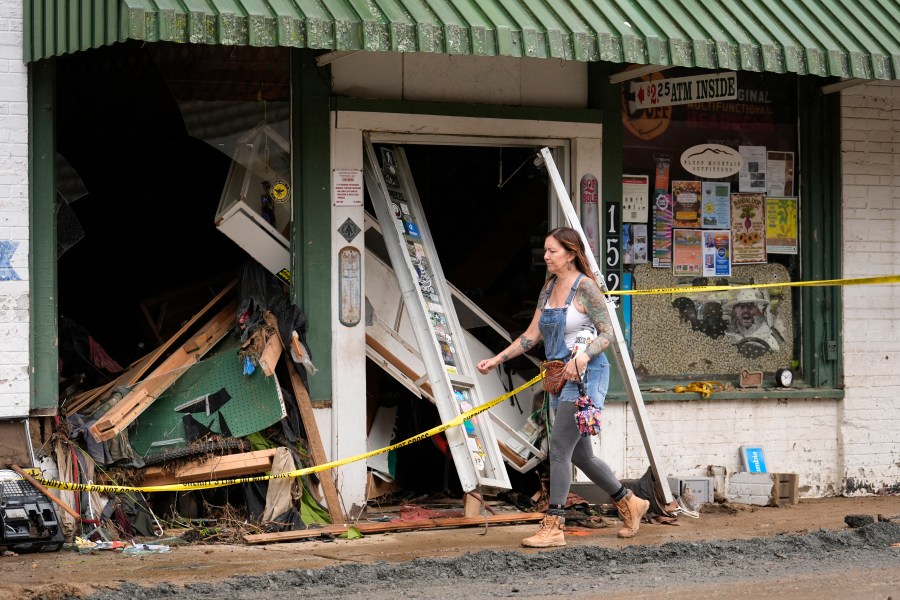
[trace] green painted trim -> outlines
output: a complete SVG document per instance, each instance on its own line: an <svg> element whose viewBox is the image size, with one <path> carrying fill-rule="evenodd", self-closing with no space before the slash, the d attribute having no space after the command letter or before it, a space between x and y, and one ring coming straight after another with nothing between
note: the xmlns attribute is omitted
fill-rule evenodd
<svg viewBox="0 0 900 600"><path fill-rule="evenodd" d="M623 127L621 113L621 84L611 84L608 77L614 72L610 63L589 63L588 68L588 106L602 113L602 159L600 179L600 211L606 198L622 198L623 148ZM611 367L610 371L609 394L625 391L624 377L614 360L610 360ZM624 319L619 311L620 326L624 329ZM622 270L620 263L619 275L621 279ZM619 231L622 226L620 213Z"/></svg>
<svg viewBox="0 0 900 600"><path fill-rule="evenodd" d="M55 207L56 199L55 184L56 118L55 111L56 89L56 60L52 59L29 65L28 115L29 133L29 313L30 332L29 353L31 372L30 406L32 414L56 414L58 402L57 293L57 237Z"/></svg>
<svg viewBox="0 0 900 600"><path fill-rule="evenodd" d="M842 236L841 217L840 94L822 95L819 90L822 80L807 76L798 80L800 144L799 152L800 183L802 194L800 210L801 234L801 275L803 280L836 279L841 277L841 244ZM800 359L802 377L812 385L821 388L842 387L841 292L840 287L805 287L799 292L803 341Z"/></svg>
<svg viewBox="0 0 900 600"><path fill-rule="evenodd" d="M330 401L332 392L331 280L331 230L330 103L330 68L321 69L316 65L314 52L303 50L291 50L291 122L293 146L294 181L292 235L292 300L303 309L308 321L307 341L311 357L318 369L317 375L309 378L310 396L312 401Z"/></svg>
<svg viewBox="0 0 900 600"><path fill-rule="evenodd" d="M486 118L552 121L556 122L601 123L603 118L599 111L590 109L575 109L469 104L433 102L414 102L398 100L378 100L344 97L334 97L333 107L335 111L393 113Z"/></svg>
<svg viewBox="0 0 900 600"><path fill-rule="evenodd" d="M288 47L346 51L419 52L455 55L525 57L729 69L892 80L900 78L900 54L895 33L896 11L888 0L844 0L835 3L818 0L734 0L713 3L694 0L530 0L524 3L507 0L421 0L401 2L394 0L208 0L25 0L25 56L28 61L131 39L149 42L204 43L243 46ZM90 12L105 14L91 18Z"/></svg>
<svg viewBox="0 0 900 600"><path fill-rule="evenodd" d="M839 400L844 398L844 391L840 389L807 387L809 388L792 388L788 389L774 388L739 390L724 392L717 392L705 400L714 401L759 400L802 399L832 399ZM664 401L699 401L703 399L699 393L651 392L642 389L642 397L645 402ZM627 399L624 392L612 392L607 396L606 403L626 403Z"/></svg>

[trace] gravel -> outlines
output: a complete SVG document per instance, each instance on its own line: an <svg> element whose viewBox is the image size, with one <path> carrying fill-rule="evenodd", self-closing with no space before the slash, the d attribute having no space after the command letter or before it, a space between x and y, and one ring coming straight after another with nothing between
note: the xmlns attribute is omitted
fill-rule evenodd
<svg viewBox="0 0 900 600"><path fill-rule="evenodd" d="M130 584L86 596L90 600L144 600L175 598L180 600L217 599L254 599L262 597L273 600L358 597L371 599L496 597L541 598L564 594L571 598L585 598L631 590L646 592L687 583L726 583L761 577L786 576L879 568L900 569L900 551L890 546L900 543L900 523L876 522L858 528L837 531L821 530L805 534L780 535L768 538L709 542L672 542L657 546L632 546L622 549L588 546L569 547L528 554L518 551L481 551L450 559L418 559L402 563L354 564L317 570L292 570L256 576L241 576L222 582L146 587Z"/></svg>

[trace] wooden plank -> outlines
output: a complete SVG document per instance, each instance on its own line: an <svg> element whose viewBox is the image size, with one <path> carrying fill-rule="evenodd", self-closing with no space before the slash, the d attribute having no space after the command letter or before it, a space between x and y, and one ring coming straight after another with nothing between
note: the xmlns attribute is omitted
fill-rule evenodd
<svg viewBox="0 0 900 600"><path fill-rule="evenodd" d="M75 396L63 406L66 414L72 414L93 403L93 401L113 387L118 379L109 382L100 387L82 392Z"/></svg>
<svg viewBox="0 0 900 600"><path fill-rule="evenodd" d="M160 395L194 364L229 332L234 325L237 301L233 300L225 307L184 346L175 351L167 358L143 381L133 387L131 391L96 423L89 430L94 439L99 442L110 439L122 431L132 422Z"/></svg>
<svg viewBox="0 0 900 600"><path fill-rule="evenodd" d="M54 494L18 465L13 463L6 465L28 481L46 497L53 502L78 521L82 518L80 514Z"/></svg>
<svg viewBox="0 0 900 600"><path fill-rule="evenodd" d="M427 374L420 374L416 372L378 340L367 331L365 337L367 345L407 377L428 396L433 398L431 387L429 383L423 383L419 385L420 381L427 377Z"/></svg>
<svg viewBox="0 0 900 600"><path fill-rule="evenodd" d="M133 363L121 374L114 380L107 383L102 386L78 395L73 402L67 403L66 408L67 415L81 410L80 409L90 405L96 400L101 397L105 397L111 390L121 386L131 386L134 382L129 382L134 376L136 372L144 370L150 362L152 357L152 353L140 358Z"/></svg>
<svg viewBox="0 0 900 600"><path fill-rule="evenodd" d="M262 354L258 359L261 368L266 377L270 377L274 374L277 363L284 351L284 345L276 328L276 332L267 339Z"/></svg>
<svg viewBox="0 0 900 600"><path fill-rule="evenodd" d="M106 394L109 390L122 386L130 387L136 383L161 357L178 339L182 337L202 318L208 313L224 298L232 291L237 284L237 278L231 282L166 342L132 364L113 381L78 395L74 401L69 403L66 407L67 414L71 414L89 405L99 397Z"/></svg>
<svg viewBox="0 0 900 600"><path fill-rule="evenodd" d="M799 503L799 481L798 474L792 473L779 473L775 475L778 494L779 506L784 505L794 505Z"/></svg>
<svg viewBox="0 0 900 600"><path fill-rule="evenodd" d="M513 463L520 468L524 467L526 463L526 460L518 454L513 451L503 442L498 440L498 444L502 455L507 459Z"/></svg>
<svg viewBox="0 0 900 600"><path fill-rule="evenodd" d="M129 373L129 378L125 380L124 385L131 386L141 379L148 369L175 343L189 331L217 305L223 299L236 287L238 280L234 279L218 294L176 332L168 341L146 356L147 360L135 368L134 371Z"/></svg>
<svg viewBox="0 0 900 600"><path fill-rule="evenodd" d="M285 350L285 361L291 382L293 391L309 445L309 451L314 465L320 465L328 462L321 439L308 392L287 350ZM327 506L326 507L334 524L344 523L345 519L342 510L332 472L329 468L316 473L321 485Z"/></svg>
<svg viewBox="0 0 900 600"><path fill-rule="evenodd" d="M276 449L269 449L229 455L210 457L199 463L190 464L176 468L174 473L162 467L156 466L147 467L144 471L144 486L164 485L240 477L245 475L258 474L270 470Z"/></svg>
<svg viewBox="0 0 900 600"><path fill-rule="evenodd" d="M185 309L192 309L197 301L207 300L209 296L216 297L216 290L221 290L223 285L228 285L227 280L220 274L201 280L194 280L189 284L178 287L153 296L141 299L139 305L142 312L158 343L163 345L170 333L163 334L167 329L171 332L172 326L167 327L167 320L170 324L179 323L178 327L197 313L188 314Z"/></svg>
<svg viewBox="0 0 900 600"><path fill-rule="evenodd" d="M412 521L395 521L384 523L358 523L346 525L331 525L320 528L272 533L246 535L243 539L249 544L254 544L291 541L316 537L323 534L338 535L344 533L352 526L364 534L370 534L438 528L476 526L483 526L487 524L512 524L539 521L545 517L544 513L510 513L473 517L459 517L424 519Z"/></svg>

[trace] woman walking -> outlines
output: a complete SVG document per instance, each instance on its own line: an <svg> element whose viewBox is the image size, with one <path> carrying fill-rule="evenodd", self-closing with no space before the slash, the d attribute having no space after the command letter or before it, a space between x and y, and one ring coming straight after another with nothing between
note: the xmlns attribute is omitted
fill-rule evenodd
<svg viewBox="0 0 900 600"><path fill-rule="evenodd" d="M539 548L564 546L564 506L571 484L573 463L611 497L624 523L618 534L622 538L634 537L649 506L649 501L637 497L620 482L606 463L594 455L589 438L581 436L575 421L575 401L580 395L577 382L580 378L597 406L602 408L609 382L609 363L604 353L613 339L601 289L589 268L581 238L573 228L563 227L550 231L544 242L544 258L550 276L541 291L534 317L525 332L499 355L480 361L476 367L482 373L487 373L503 362L526 352L543 339L546 359L565 361L563 375L566 383L558 393L550 395L550 408L555 414L550 451L550 506L538 532L522 541L523 546ZM579 332L592 327L598 333L585 350L572 357L572 350Z"/></svg>

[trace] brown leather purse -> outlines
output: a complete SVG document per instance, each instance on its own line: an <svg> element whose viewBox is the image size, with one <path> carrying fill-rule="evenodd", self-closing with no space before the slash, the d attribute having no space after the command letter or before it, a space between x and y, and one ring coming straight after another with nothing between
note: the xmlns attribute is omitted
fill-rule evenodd
<svg viewBox="0 0 900 600"><path fill-rule="evenodd" d="M560 360L551 360L541 362L541 369L544 375L542 382L542 386L544 390L553 395L558 395L567 382L564 376L565 361Z"/></svg>

